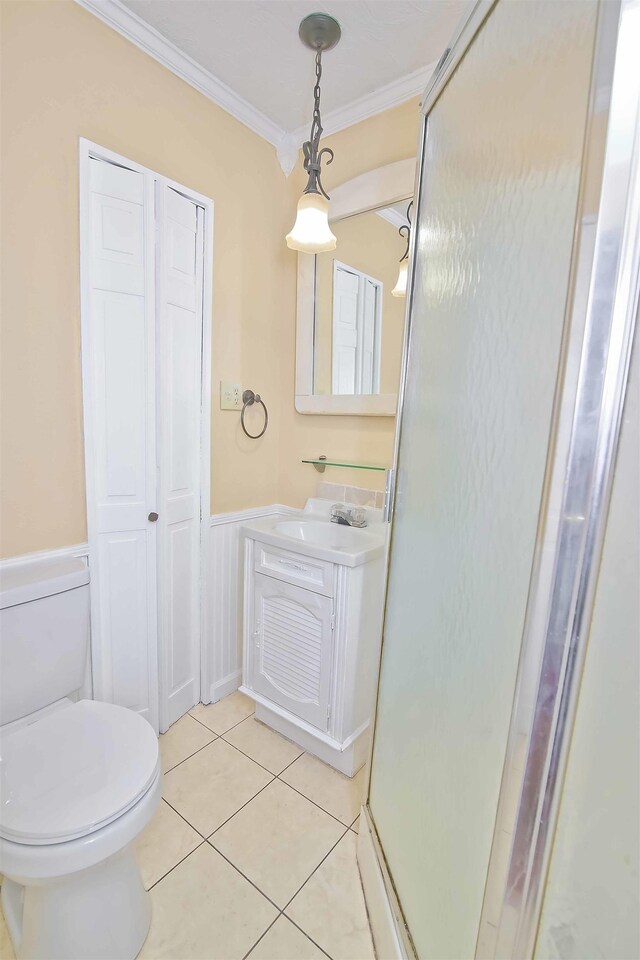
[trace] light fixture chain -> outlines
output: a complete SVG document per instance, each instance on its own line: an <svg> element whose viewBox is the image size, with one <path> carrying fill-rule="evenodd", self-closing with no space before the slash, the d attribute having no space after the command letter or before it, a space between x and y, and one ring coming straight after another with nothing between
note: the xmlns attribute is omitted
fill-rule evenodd
<svg viewBox="0 0 640 960"><path fill-rule="evenodd" d="M320 86L322 71L321 54L322 52L319 48L316 54L315 68L316 76L316 83L314 87L314 104L311 134L311 140L317 139L318 143L322 135L322 130L320 108L320 100L321 90Z"/></svg>
<svg viewBox="0 0 640 960"><path fill-rule="evenodd" d="M323 51L319 47L316 52L315 66L316 80L314 87L314 103L310 139L303 144L304 168L309 175L309 179L304 193L320 193L329 199L328 195L324 189L321 180L321 157L326 154L328 158L326 162L331 163L333 159L333 151L329 148L318 149L323 130L321 119L320 105L321 89L322 63L321 56Z"/></svg>

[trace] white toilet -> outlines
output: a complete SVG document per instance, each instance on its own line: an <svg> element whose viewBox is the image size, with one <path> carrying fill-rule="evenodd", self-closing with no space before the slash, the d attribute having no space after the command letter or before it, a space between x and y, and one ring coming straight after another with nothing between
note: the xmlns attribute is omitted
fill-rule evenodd
<svg viewBox="0 0 640 960"><path fill-rule="evenodd" d="M135 858L133 843L150 820L160 802L161 774L157 737L147 721L128 709L96 701L74 700L85 680L89 631L89 574L83 560L66 559L26 565L0 574L0 870L3 874L2 907L18 960L132 960L142 947L150 926L151 908Z"/></svg>

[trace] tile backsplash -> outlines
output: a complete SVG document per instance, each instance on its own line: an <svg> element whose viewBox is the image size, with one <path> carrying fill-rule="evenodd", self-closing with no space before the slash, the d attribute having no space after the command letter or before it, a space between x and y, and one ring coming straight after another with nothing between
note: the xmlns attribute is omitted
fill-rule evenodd
<svg viewBox="0 0 640 960"><path fill-rule="evenodd" d="M316 496L320 498L325 499L382 509L384 504L384 492L359 487L326 482L327 481L318 481L317 486Z"/></svg>

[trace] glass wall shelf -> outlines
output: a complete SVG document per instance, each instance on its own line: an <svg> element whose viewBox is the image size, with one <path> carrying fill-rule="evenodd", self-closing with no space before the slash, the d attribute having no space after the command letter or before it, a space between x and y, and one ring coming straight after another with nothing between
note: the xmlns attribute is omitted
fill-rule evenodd
<svg viewBox="0 0 640 960"><path fill-rule="evenodd" d="M320 456L315 458L302 459L302 463L312 464L318 472L323 473L327 466L376 471L385 472L388 468L385 466L366 464Z"/></svg>

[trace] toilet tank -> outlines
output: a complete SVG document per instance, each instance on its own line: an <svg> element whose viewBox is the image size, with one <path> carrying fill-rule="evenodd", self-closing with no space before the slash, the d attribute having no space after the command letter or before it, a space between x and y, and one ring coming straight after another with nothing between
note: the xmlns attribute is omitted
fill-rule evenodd
<svg viewBox="0 0 640 960"><path fill-rule="evenodd" d="M89 571L84 561L75 557L12 565L9 569L0 570L0 725L22 718L75 692L83 685L89 645Z"/></svg>

